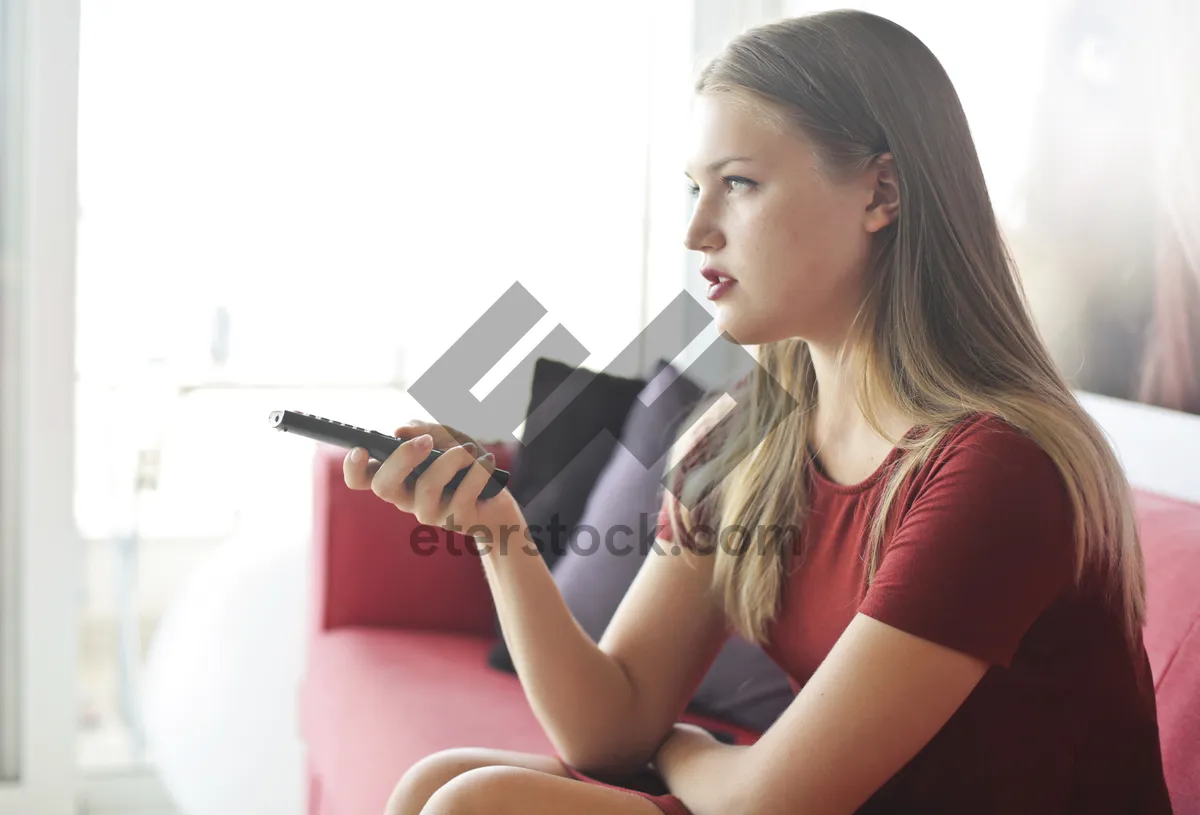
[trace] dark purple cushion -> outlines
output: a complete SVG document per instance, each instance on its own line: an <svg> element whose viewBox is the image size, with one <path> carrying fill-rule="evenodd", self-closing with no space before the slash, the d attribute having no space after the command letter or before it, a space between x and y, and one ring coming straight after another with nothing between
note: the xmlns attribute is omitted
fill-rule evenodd
<svg viewBox="0 0 1200 815"><path fill-rule="evenodd" d="M699 386L680 375L667 387L669 376L657 377L668 363L660 362L642 393L634 401L618 443L589 496L579 526L552 571L564 599L582 628L598 642L644 561L647 550L644 536L652 539L663 494L662 483L669 450L686 415L703 395ZM757 646L736 635L729 638L692 698L691 708L757 731L766 730L795 697L785 673Z"/></svg>
<svg viewBox="0 0 1200 815"><path fill-rule="evenodd" d="M646 383L645 379L620 377L573 366L556 360L541 357L535 364L530 402L526 415L524 438L515 453L510 491L521 507L530 532L549 568L566 548L569 531L579 523L587 498L616 445L629 412ZM547 410L539 410L545 402Z"/></svg>
<svg viewBox="0 0 1200 815"><path fill-rule="evenodd" d="M589 495L617 443L628 413L646 382L639 378L627 378L576 367L550 358L539 358L535 364L523 442L516 448L510 492L522 508L531 536L548 567L552 567L567 547L570 531L578 525ZM516 672L502 635L488 653L488 663L495 669ZM497 636L503 634L497 618L495 624ZM538 410L545 402L547 411Z"/></svg>

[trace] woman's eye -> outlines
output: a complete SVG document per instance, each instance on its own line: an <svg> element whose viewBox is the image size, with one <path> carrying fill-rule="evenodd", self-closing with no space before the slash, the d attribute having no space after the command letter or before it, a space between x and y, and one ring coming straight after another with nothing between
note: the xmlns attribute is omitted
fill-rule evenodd
<svg viewBox="0 0 1200 815"><path fill-rule="evenodd" d="M722 182L728 187L735 190L735 185L742 185L743 190L750 189L757 186L757 182L751 180L743 177L735 176L727 176L722 178ZM690 185L686 188L692 197L698 197L700 188L696 185Z"/></svg>

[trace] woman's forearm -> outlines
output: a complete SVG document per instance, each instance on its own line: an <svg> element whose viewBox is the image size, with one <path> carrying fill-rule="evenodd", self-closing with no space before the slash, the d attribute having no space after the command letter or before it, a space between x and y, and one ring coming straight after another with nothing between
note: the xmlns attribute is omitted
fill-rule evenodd
<svg viewBox="0 0 1200 815"><path fill-rule="evenodd" d="M726 815L740 811L744 794L740 786L746 778L738 765L745 756L745 747L728 745L718 741L710 735L690 726L678 724L659 749L655 759L655 766L671 793L677 797L696 815Z"/></svg>
<svg viewBox="0 0 1200 815"><path fill-rule="evenodd" d="M522 533L512 530L506 543L501 536L498 543L477 540L508 649L534 713L564 761L584 771L608 770L618 772L645 764L651 757L656 743L654 734L639 732L634 688L622 667L598 647L574 619L541 555Z"/></svg>

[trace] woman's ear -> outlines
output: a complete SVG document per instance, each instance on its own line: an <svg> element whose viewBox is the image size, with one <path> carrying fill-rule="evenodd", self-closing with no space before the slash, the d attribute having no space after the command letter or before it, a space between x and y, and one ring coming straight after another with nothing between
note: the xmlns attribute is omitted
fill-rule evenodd
<svg viewBox="0 0 1200 815"><path fill-rule="evenodd" d="M885 153L878 156L872 161L868 174L874 185L873 197L865 212L867 230L872 233L877 232L892 223L898 215L899 205L899 191L892 153Z"/></svg>

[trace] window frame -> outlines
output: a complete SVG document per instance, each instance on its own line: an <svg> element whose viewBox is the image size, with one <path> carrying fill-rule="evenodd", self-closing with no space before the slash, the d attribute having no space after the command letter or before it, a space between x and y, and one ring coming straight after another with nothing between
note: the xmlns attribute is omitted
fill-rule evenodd
<svg viewBox="0 0 1200 815"><path fill-rule="evenodd" d="M3 489L4 613L3 663L5 688L4 767L12 777L0 782L0 814L36 812L48 815L73 815L76 806L75 731L76 578L78 557L72 510L74 275L76 191L75 170L79 4L66 0L1 0L3 12L4 137L0 151L3 168L3 245L0 251L3 291L3 351L0 355Z"/></svg>

